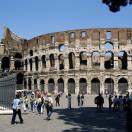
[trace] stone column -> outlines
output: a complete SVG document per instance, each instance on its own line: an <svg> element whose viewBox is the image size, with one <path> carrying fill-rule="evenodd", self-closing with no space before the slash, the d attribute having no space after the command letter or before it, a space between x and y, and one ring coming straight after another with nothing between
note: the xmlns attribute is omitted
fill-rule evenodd
<svg viewBox="0 0 132 132"><path fill-rule="evenodd" d="M75 69L78 70L79 70L80 66L80 59L78 53L75 57Z"/></svg>
<svg viewBox="0 0 132 132"><path fill-rule="evenodd" d="M49 71L51 66L50 65L49 55L46 55L46 71Z"/></svg>
<svg viewBox="0 0 132 132"><path fill-rule="evenodd" d="M67 95L68 91L68 78L66 76L64 79L64 93L66 93Z"/></svg>
<svg viewBox="0 0 132 132"><path fill-rule="evenodd" d="M117 70L119 69L118 62L118 57L116 56L114 56L114 69Z"/></svg>
<svg viewBox="0 0 132 132"><path fill-rule="evenodd" d="M88 75L87 80L87 93L90 94L91 94L91 79Z"/></svg>
<svg viewBox="0 0 132 132"><path fill-rule="evenodd" d="M65 60L64 61L64 68L67 72L69 69L69 60L67 52L64 56Z"/></svg>
<svg viewBox="0 0 132 132"><path fill-rule="evenodd" d="M105 61L104 57L105 57L103 53L102 53L100 57L100 70L104 70L105 69L104 66Z"/></svg>
<svg viewBox="0 0 132 132"><path fill-rule="evenodd" d="M10 70L14 70L15 68L15 60L13 56L11 56L10 61L11 62L10 66Z"/></svg>
<svg viewBox="0 0 132 132"><path fill-rule="evenodd" d="M32 58L32 71L35 72L36 71L35 66L35 58Z"/></svg>
<svg viewBox="0 0 132 132"><path fill-rule="evenodd" d="M132 70L132 62L131 61L132 57L128 56L127 60L129 61L127 61L128 65L128 70Z"/></svg>
<svg viewBox="0 0 132 132"><path fill-rule="evenodd" d="M91 54L89 52L87 55L87 65L88 69L92 69L91 56Z"/></svg>
<svg viewBox="0 0 132 132"><path fill-rule="evenodd" d="M75 94L78 94L79 92L79 78L77 76L75 79Z"/></svg>
<svg viewBox="0 0 132 132"><path fill-rule="evenodd" d="M59 68L59 59L57 54L55 54L55 68L58 72Z"/></svg>
<svg viewBox="0 0 132 132"><path fill-rule="evenodd" d="M49 78L46 78L45 81L45 92L48 92L48 82Z"/></svg>

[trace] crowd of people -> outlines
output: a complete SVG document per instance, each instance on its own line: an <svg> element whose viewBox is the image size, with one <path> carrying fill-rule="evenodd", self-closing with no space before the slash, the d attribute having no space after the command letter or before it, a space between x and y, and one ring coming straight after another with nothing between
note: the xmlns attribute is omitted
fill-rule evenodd
<svg viewBox="0 0 132 132"><path fill-rule="evenodd" d="M41 93L39 90L35 92L31 92L30 94L24 93L17 93L15 98L13 101L12 105L13 113L12 117L11 124L14 124L15 122L16 115L18 114L20 121L20 123L23 123L23 119L21 115L21 108L23 105L23 108L24 112L31 111L32 113L37 112L38 115L40 115L44 113L46 110L47 116L47 120L50 120L53 112L53 96L54 98L56 107L60 107L60 99L63 93L57 93L53 95L49 93ZM113 111L114 112L118 111L122 111L126 110L127 106L127 102L129 95L125 96L119 95L121 96L114 95L116 96L109 95L108 99L109 107L109 111ZM97 112L101 112L103 111L104 97L100 94L96 97L95 98L94 102L97 106ZM78 108L82 108L84 104L84 94L82 93L78 93L77 98L76 97L77 101ZM67 102L67 107L70 111L72 108L72 96L69 92L66 96Z"/></svg>

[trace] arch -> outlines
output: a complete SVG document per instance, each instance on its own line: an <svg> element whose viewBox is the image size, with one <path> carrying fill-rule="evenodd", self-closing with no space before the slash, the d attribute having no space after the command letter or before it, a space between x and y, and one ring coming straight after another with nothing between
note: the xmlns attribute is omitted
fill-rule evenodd
<svg viewBox="0 0 132 132"><path fill-rule="evenodd" d="M34 79L34 90L37 89L38 89L37 83L37 79Z"/></svg>
<svg viewBox="0 0 132 132"><path fill-rule="evenodd" d="M91 81L91 94L99 94L100 92L100 80L97 78L93 78Z"/></svg>
<svg viewBox="0 0 132 132"><path fill-rule="evenodd" d="M92 64L92 67L95 68L99 68L100 66L100 53L97 51L93 51L92 54L92 58L91 56L92 62L91 60Z"/></svg>
<svg viewBox="0 0 132 132"><path fill-rule="evenodd" d="M71 77L68 81L68 93L75 94L75 80L72 78Z"/></svg>
<svg viewBox="0 0 132 132"><path fill-rule="evenodd" d="M54 93L55 88L55 84L53 79L49 79L48 84L48 92L50 93Z"/></svg>
<svg viewBox="0 0 132 132"><path fill-rule="evenodd" d="M37 72L38 70L39 60L37 55L35 58L35 68Z"/></svg>
<svg viewBox="0 0 132 132"><path fill-rule="evenodd" d="M32 82L30 77L28 80L28 90L31 90L32 86Z"/></svg>
<svg viewBox="0 0 132 132"><path fill-rule="evenodd" d="M44 54L41 58L42 62L42 67L45 68L46 68L46 56Z"/></svg>
<svg viewBox="0 0 132 132"><path fill-rule="evenodd" d="M58 94L60 92L64 93L64 81L61 77L59 80L58 78Z"/></svg>
<svg viewBox="0 0 132 132"><path fill-rule="evenodd" d="M114 68L114 55L112 51L106 51L105 56L105 63L104 64L106 69L109 69Z"/></svg>
<svg viewBox="0 0 132 132"><path fill-rule="evenodd" d="M33 56L33 50L30 50L29 53L30 56Z"/></svg>
<svg viewBox="0 0 132 132"><path fill-rule="evenodd" d="M26 58L25 63L25 70L27 70L27 68L28 62Z"/></svg>
<svg viewBox="0 0 132 132"><path fill-rule="evenodd" d="M18 73L17 76L17 84L23 84L24 78L24 77L23 73Z"/></svg>
<svg viewBox="0 0 132 132"><path fill-rule="evenodd" d="M59 47L59 51L62 52L65 50L65 45L64 44L60 44Z"/></svg>
<svg viewBox="0 0 132 132"><path fill-rule="evenodd" d="M111 50L115 49L114 48L113 43L108 41L108 42L105 43L105 49L106 51Z"/></svg>
<svg viewBox="0 0 132 132"><path fill-rule="evenodd" d="M10 67L10 58L8 57L3 57L1 63L2 61L1 67L2 71L9 71Z"/></svg>
<svg viewBox="0 0 132 132"><path fill-rule="evenodd" d="M128 66L127 57L127 55L126 51L120 51L118 55L118 59L119 69L123 69L126 70Z"/></svg>
<svg viewBox="0 0 132 132"><path fill-rule="evenodd" d="M60 70L64 69L64 59L63 54L60 54L58 58L59 60L59 68Z"/></svg>
<svg viewBox="0 0 132 132"><path fill-rule="evenodd" d="M50 60L50 65L51 67L55 67L55 61L54 54L50 54L49 58Z"/></svg>
<svg viewBox="0 0 132 132"><path fill-rule="evenodd" d="M15 70L20 70L22 67L22 55L20 53L16 53L14 57L15 57L15 63L14 64Z"/></svg>
<svg viewBox="0 0 132 132"><path fill-rule="evenodd" d="M75 54L73 52L69 53L69 57L68 55L69 61L69 69L74 69L75 67Z"/></svg>
<svg viewBox="0 0 132 132"><path fill-rule="evenodd" d="M80 78L79 83L79 92L85 94L87 93L87 82L85 78Z"/></svg>
<svg viewBox="0 0 132 132"><path fill-rule="evenodd" d="M45 91L45 84L43 78L40 82L40 87L41 91Z"/></svg>
<svg viewBox="0 0 132 132"><path fill-rule="evenodd" d="M25 78L24 81L24 89L27 89L27 82Z"/></svg>
<svg viewBox="0 0 132 132"><path fill-rule="evenodd" d="M30 71L32 71L32 58L29 59Z"/></svg>
<svg viewBox="0 0 132 132"><path fill-rule="evenodd" d="M104 90L105 94L114 94L114 82L112 78L107 78L105 81L105 92Z"/></svg>
<svg viewBox="0 0 132 132"><path fill-rule="evenodd" d="M80 52L79 59L80 57L80 65L87 65L87 53L85 51L81 51L83 52Z"/></svg>
<svg viewBox="0 0 132 132"><path fill-rule="evenodd" d="M128 81L124 78L120 78L118 82L118 93L121 94L126 94L126 93L128 89Z"/></svg>

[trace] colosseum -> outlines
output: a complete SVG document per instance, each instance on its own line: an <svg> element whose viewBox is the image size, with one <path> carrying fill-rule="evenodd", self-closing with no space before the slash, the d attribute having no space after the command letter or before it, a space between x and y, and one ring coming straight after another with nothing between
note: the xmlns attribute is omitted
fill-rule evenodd
<svg viewBox="0 0 132 132"><path fill-rule="evenodd" d="M38 89L42 91L49 92L60 92L76 94L80 92L87 94L96 94L100 93L107 94L124 94L128 90L132 88L132 28L104 28L86 29L70 30L59 32L55 32L42 35L35 37L29 40L22 38L13 33L9 28L5 27L4 32L3 38L1 39L0 50L0 57L1 73L11 73L15 72L19 73L17 83L23 85L23 89L33 90Z"/></svg>

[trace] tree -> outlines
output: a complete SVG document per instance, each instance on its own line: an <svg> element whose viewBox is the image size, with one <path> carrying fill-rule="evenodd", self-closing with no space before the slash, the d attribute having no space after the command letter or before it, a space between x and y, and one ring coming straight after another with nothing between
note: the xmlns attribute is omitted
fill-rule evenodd
<svg viewBox="0 0 132 132"><path fill-rule="evenodd" d="M115 12L120 11L120 7L123 6L124 7L128 5L128 4L132 4L132 0L102 0L102 3L106 4L109 8L109 9L111 12Z"/></svg>

